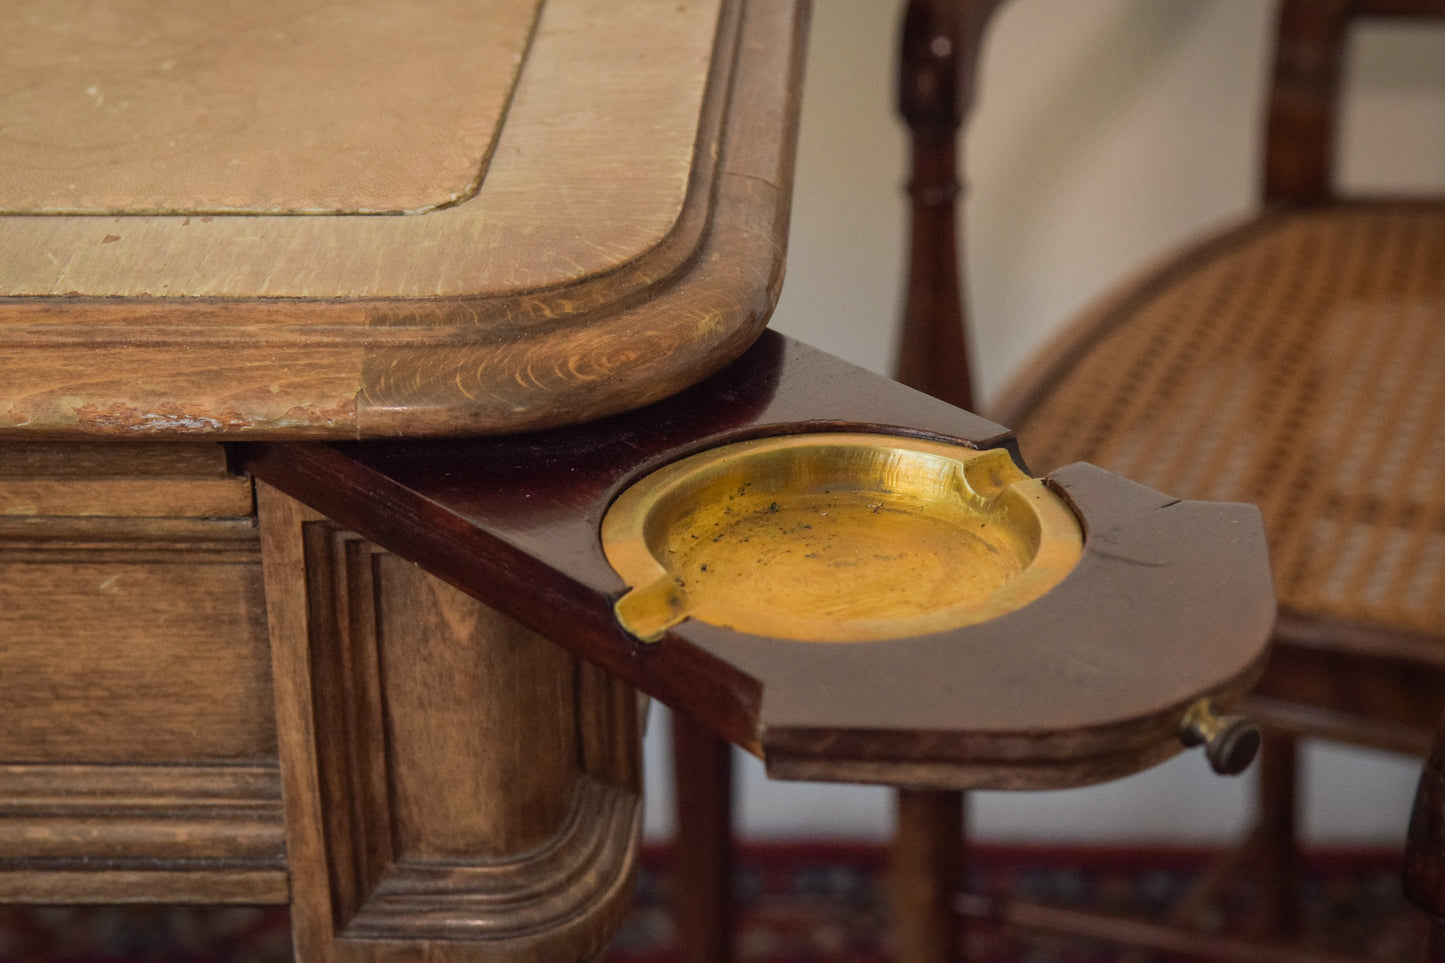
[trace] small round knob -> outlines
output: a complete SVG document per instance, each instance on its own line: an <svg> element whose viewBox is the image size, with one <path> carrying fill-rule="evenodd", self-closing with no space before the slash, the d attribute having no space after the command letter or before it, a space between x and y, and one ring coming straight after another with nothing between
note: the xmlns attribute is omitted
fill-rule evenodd
<svg viewBox="0 0 1445 963"><path fill-rule="evenodd" d="M1253 760L1260 746L1261 734L1258 725L1252 720L1242 715L1218 714L1213 703L1208 700L1201 700L1192 706L1185 715L1181 725L1180 736L1184 744L1189 747L1204 745L1208 760L1215 772L1224 775L1233 775L1243 772Z"/></svg>

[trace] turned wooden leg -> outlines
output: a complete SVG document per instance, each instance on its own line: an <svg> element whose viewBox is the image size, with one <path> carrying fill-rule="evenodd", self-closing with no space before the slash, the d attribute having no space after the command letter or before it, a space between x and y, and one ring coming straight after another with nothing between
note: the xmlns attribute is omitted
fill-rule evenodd
<svg viewBox="0 0 1445 963"><path fill-rule="evenodd" d="M965 800L962 792L902 789L897 792L897 828L891 851L890 890L893 919L893 958L901 963L951 963L961 957L961 923L951 904L963 881L963 860Z"/></svg>
<svg viewBox="0 0 1445 963"><path fill-rule="evenodd" d="M677 946L680 959L692 963L729 963L732 959L732 746L676 711L672 717L672 743L676 798L676 829L671 871L674 879Z"/></svg>
<svg viewBox="0 0 1445 963"><path fill-rule="evenodd" d="M628 909L638 836L640 803L636 699L630 691L505 617L263 485L259 494L268 614L271 629L295 946L301 963L442 963L587 960L601 951Z"/></svg>
<svg viewBox="0 0 1445 963"><path fill-rule="evenodd" d="M1259 887L1259 936L1272 938L1287 938L1298 931L1298 889L1301 859L1296 821L1297 804L1298 741L1293 735L1271 730L1260 755L1259 794L1259 821L1251 842Z"/></svg>

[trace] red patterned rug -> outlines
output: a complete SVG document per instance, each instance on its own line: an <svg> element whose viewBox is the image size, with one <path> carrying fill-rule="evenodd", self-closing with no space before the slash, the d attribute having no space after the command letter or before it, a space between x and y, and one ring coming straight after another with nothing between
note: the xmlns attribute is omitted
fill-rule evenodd
<svg viewBox="0 0 1445 963"><path fill-rule="evenodd" d="M738 963L883 963L888 962L883 874L886 856L880 847L849 845L765 845L744 847L736 875ZM1034 847L980 846L973 852L969 887L974 893L1010 894L1048 905L1101 911L1133 918L1156 918L1182 898L1210 862L1209 851L1152 848ZM1301 901L1301 922L1308 944L1332 956L1397 963L1418 958L1424 922L1400 891L1398 853L1380 851L1317 852L1308 857ZM979 923L968 930L969 963L1181 963L1192 956L1137 952L1102 941ZM636 908L615 941L605 963L674 963L665 851L645 852ZM1216 932L1232 932L1255 905L1252 881L1243 878L1228 886L1202 922Z"/></svg>
<svg viewBox="0 0 1445 963"><path fill-rule="evenodd" d="M886 962L886 910L882 881L884 852L876 846L772 844L743 846L736 876L737 906L736 950L739 963L882 963ZM292 958L285 909L239 907L0 907L0 963L284 963ZM1208 853L1169 849L984 847L974 853L972 887L975 892L1016 894L1048 904L1148 917L1177 901L1206 865ZM1311 855L1302 896L1303 926L1314 943L1340 956L1361 960L1404 961L1417 958L1423 919L1402 899L1395 853L1351 851ZM1112 944L984 924L970 929L970 963L1160 963L1189 959L1182 956L1128 954ZM605 963L674 963L666 850L645 850L635 908L605 958ZM1252 895L1248 879L1231 886L1207 923L1225 932L1250 911Z"/></svg>

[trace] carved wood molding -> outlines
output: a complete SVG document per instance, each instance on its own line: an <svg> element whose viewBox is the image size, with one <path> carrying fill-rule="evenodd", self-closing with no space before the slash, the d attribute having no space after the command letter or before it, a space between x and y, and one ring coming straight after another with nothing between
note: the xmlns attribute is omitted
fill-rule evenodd
<svg viewBox="0 0 1445 963"><path fill-rule="evenodd" d="M567 823L547 845L512 860L463 864L400 860L387 867L356 913L347 922L341 935L354 938L448 940L519 939L532 932L549 932L587 913L598 899L597 866L627 866L631 860L627 845L634 835L637 813L633 798L618 788L584 777L577 782ZM615 875L609 889L625 884L631 875Z"/></svg>
<svg viewBox="0 0 1445 963"><path fill-rule="evenodd" d="M261 511L276 672L298 955L323 960L366 959L381 944L444 943L462 960L474 949L489 959L583 959L600 951L626 911L640 825L636 700L630 690L417 568L262 486Z"/></svg>
<svg viewBox="0 0 1445 963"><path fill-rule="evenodd" d="M167 901L284 902L288 899L279 775L274 764L214 765L0 765L0 899L12 902Z"/></svg>
<svg viewBox="0 0 1445 963"><path fill-rule="evenodd" d="M24 516L0 518L0 544L7 560L34 563L150 563L192 565L203 564L260 564L260 552L255 523L253 518L223 519Z"/></svg>

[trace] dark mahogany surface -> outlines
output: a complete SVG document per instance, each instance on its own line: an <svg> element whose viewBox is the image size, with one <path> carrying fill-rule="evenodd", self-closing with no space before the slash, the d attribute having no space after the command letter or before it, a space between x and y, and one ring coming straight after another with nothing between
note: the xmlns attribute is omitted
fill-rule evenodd
<svg viewBox="0 0 1445 963"><path fill-rule="evenodd" d="M468 440L239 445L238 466L433 573L764 757L775 775L941 785L1029 786L1088 782L1134 770L1176 751L1178 718L1201 695L1236 696L1258 671L1275 613L1261 526L1253 507L1177 501L1085 464L1064 468L1050 482L1078 511L1086 531L1085 559L1059 587L1023 609L984 624L928 636L869 643L832 644L760 638L692 621L675 626L657 645L641 645L616 626L610 607L625 587L603 557L598 531L603 513L620 489L658 466L703 448L758 435L835 430L875 430L1014 450L1009 432L980 418L769 331L735 365L671 399L616 418L542 433Z"/></svg>

